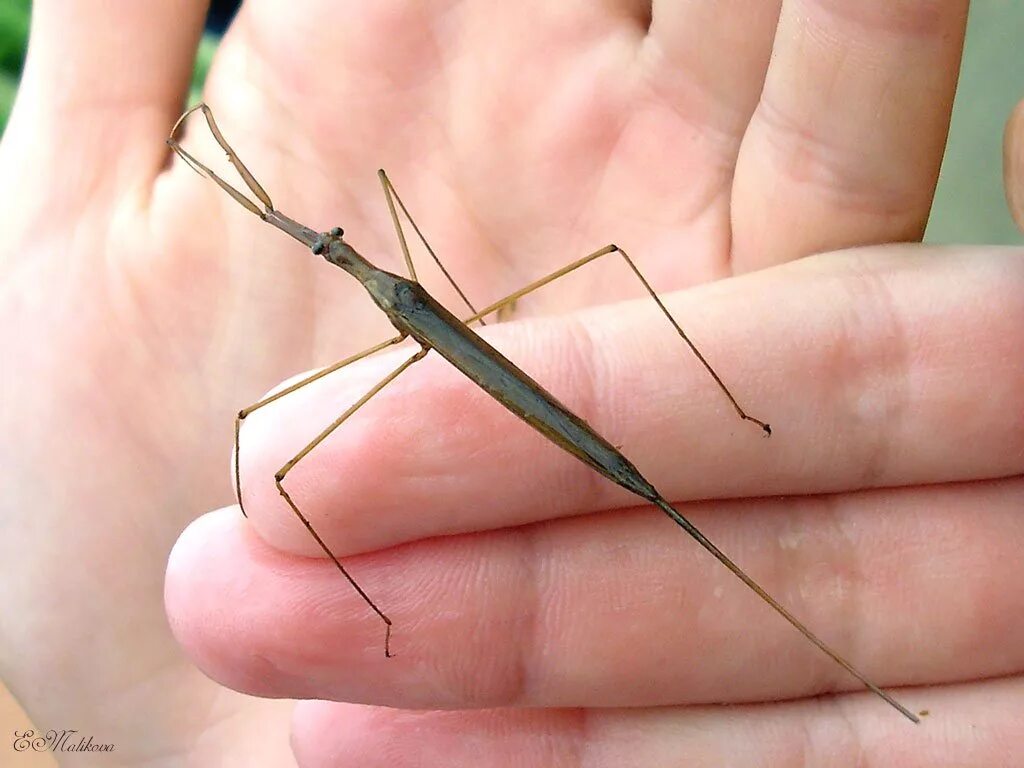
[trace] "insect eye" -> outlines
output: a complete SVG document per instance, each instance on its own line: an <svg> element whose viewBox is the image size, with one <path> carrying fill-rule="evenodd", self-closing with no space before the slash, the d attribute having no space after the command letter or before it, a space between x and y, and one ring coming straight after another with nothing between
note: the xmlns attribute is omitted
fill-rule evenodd
<svg viewBox="0 0 1024 768"><path fill-rule="evenodd" d="M325 245L322 237L318 236L315 240L311 247L312 253L315 255L322 255L325 248Z"/></svg>
<svg viewBox="0 0 1024 768"><path fill-rule="evenodd" d="M342 228L337 226L332 228L329 232L330 235L334 237L342 237L344 233Z"/></svg>

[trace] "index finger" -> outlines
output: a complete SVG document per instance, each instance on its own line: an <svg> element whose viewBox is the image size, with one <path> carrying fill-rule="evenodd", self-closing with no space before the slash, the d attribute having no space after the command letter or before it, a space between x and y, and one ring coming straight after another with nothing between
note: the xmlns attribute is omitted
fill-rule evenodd
<svg viewBox="0 0 1024 768"><path fill-rule="evenodd" d="M665 301L748 411L774 424L775 436L763 440L759 429L739 421L728 403L648 301L602 307L572 316L516 323L483 331L501 350L623 451L666 497L673 500L829 492L874 487L1010 476L1024 472L1024 365L1018 353L1024 341L1024 260L1017 251L888 247L830 254L675 294ZM289 492L339 556L437 535L489 529L633 504L630 496L536 434L441 360L429 358L374 399L288 474ZM312 384L253 415L245 425L241 458L246 507L262 536L276 547L314 555L318 549L273 488L273 474L396 362L385 355Z"/></svg>

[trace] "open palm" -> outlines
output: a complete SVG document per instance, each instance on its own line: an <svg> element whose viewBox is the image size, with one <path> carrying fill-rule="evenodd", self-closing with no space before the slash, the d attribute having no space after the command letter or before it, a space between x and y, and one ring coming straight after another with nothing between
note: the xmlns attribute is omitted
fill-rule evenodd
<svg viewBox="0 0 1024 768"><path fill-rule="evenodd" d="M399 270L398 250L374 171L383 165L464 292L480 305L612 240L626 247L662 293L753 271L830 249L920 238L929 211L955 83L967 3L780 3L761 2L628 3L251 2L227 33L204 92L226 134L283 211L313 227L345 226L350 242L384 268ZM859 723L868 752L903 726L877 702L846 694L836 710L810 702L754 704L854 688L662 519L603 486L433 360L397 383L295 473L295 488L340 554L351 555L356 575L396 619L396 659L383 660L380 627L326 563L285 553L317 554L268 482L276 469L388 368L387 356L285 399L248 422L243 467L258 537L233 508L202 517L184 536L168 571L167 601L174 631L207 673L244 691L456 712L426 714L318 703L297 709L294 744L302 764L372 764L388 741L447 765L503 761L547 743L531 764L553 765L587 749L620 766L615 748L661 755L731 755L737 721L775 736L781 766L812 723L835 730L838 710ZM96 0L37 3L25 82L0 155L2 347L19 366L3 378L4 559L13 585L3 623L4 675L43 727L76 727L118 745L123 762L283 764L288 706L232 694L196 671L169 633L160 600L167 550L190 519L232 499L227 469L232 415L285 376L344 357L389 334L359 286L254 219L178 162L168 168L163 138L180 109L204 5L153 1L112 10ZM493 339L617 443L674 499L806 495L800 500L705 502L692 511L749 570L889 684L942 684L1017 673L1024 667L1020 596L994 586L1021 580L1008 553L1020 539L1021 464L1020 365L1008 359L1022 327L1022 266L994 252L963 256L881 249L818 258L672 297L671 304L749 407L783 431L768 442L734 422L719 393L679 353L646 302L492 329ZM611 263L521 303L516 316L539 316L639 295L624 269ZM1020 678L916 697L963 704L994 733L979 748L995 749ZM942 614L950 584L930 576L943 558L962 595ZM955 381L941 372L974 363L985 374ZM746 709L648 707L748 701ZM975 340L967 351L940 342L955 332ZM977 480L941 494L918 485ZM908 554L901 545L927 536L936 544ZM484 750L457 751L470 731ZM194 130L185 143L211 158ZM974 566L985 555L997 562L982 576Z"/></svg>

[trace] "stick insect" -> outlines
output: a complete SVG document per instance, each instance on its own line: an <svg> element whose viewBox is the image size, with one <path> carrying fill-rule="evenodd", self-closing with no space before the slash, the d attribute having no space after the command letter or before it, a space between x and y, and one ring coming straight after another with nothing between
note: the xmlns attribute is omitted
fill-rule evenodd
<svg viewBox="0 0 1024 768"><path fill-rule="evenodd" d="M408 279L379 269L358 253L345 239L341 227L318 233L277 210L266 192L224 138L209 107L202 102L187 110L173 126L166 143L196 172L213 180L245 209L294 238L359 281L399 333L395 336L327 367L241 410L235 418L235 491L241 507L242 499L239 463L241 424L248 415L312 382L411 337L421 348L399 365L316 436L275 474L275 486L283 499L347 581L385 625L385 656L389 658L392 621L347 571L296 504L282 483L291 470L365 403L432 349L497 401L548 439L621 487L655 505L820 650L911 721L918 724L920 718L879 687L812 632L714 544L684 516L613 445L467 326L507 307L520 298L603 256L618 253L683 341L700 361L741 419L760 427L766 436L771 434L770 424L748 415L704 356L685 333L625 251L612 243L477 311L438 259L383 170L377 171L409 275ZM175 138L182 123L197 110L202 112L211 133L258 203L252 200L185 150ZM419 284L397 209L401 210L441 271L473 314L461 321L435 299Z"/></svg>

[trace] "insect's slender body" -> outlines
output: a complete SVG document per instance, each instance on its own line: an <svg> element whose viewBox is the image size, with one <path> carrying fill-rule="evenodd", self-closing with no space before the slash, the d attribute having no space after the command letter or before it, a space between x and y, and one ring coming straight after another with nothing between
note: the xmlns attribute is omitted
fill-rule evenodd
<svg viewBox="0 0 1024 768"><path fill-rule="evenodd" d="M744 420L755 423L770 435L769 425L746 414L702 354L694 346L628 256L615 245L609 245L491 305L465 321L456 317L418 283L392 197L409 216L382 170L380 174L411 279L376 268L345 241L340 226L321 234L276 210L269 197L221 135L207 106L200 104L186 112L174 127L195 110L202 109L214 136L260 203L262 208L185 151L171 135L167 143L196 170L212 179L242 205L357 279L398 331L398 336L314 374L240 411L236 420L236 491L241 502L237 443L241 421L253 411L329 373L399 341L412 337L422 347L327 427L274 475L278 491L339 570L386 625L385 655L390 656L389 645L392 621L355 582L281 484L290 470L352 414L404 370L433 350L505 407L548 439L611 481L655 505L684 530L819 649L910 720L919 723L918 717L876 685L813 633L716 546L645 479L636 467L614 446L545 389L468 327L467 322L476 320L600 256L617 252L622 256L684 341L689 345ZM412 222L428 250L463 299L469 303Z"/></svg>
<svg viewBox="0 0 1024 768"><path fill-rule="evenodd" d="M619 450L544 388L456 317L415 281L378 269L342 239L342 229L336 228L314 240L313 251L358 279L398 331L418 341L424 349L434 350L502 405L554 443L587 464L606 478L658 507L830 657L909 718L916 722L916 717L831 649L771 596L708 539L659 492Z"/></svg>
<svg viewBox="0 0 1024 768"><path fill-rule="evenodd" d="M608 479L649 501L654 501L661 496L624 455L555 397L467 326L430 295L419 282L375 268L343 240L333 238L328 234L329 243L322 254L328 261L341 266L363 283L370 295L400 333L407 334L425 347L435 351L507 409L544 435L548 439L583 461Z"/></svg>

